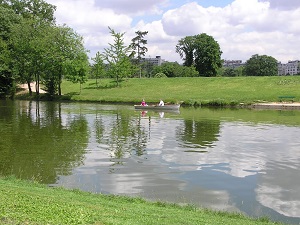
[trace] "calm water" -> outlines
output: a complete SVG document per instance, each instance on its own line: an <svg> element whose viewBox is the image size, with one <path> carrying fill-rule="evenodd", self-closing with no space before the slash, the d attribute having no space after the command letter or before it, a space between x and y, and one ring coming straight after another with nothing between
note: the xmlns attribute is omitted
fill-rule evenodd
<svg viewBox="0 0 300 225"><path fill-rule="evenodd" d="M5 175L12 174L25 179L35 179L51 186L63 186L67 188L78 188L89 192L118 194L143 197L149 199L196 205L220 210L237 211L255 217L266 216L274 220L294 224L300 224L300 137L300 111L286 111L231 109L181 108L178 113L148 111L148 112L135 111L133 106L92 104L15 101L0 101L0 174Z"/></svg>

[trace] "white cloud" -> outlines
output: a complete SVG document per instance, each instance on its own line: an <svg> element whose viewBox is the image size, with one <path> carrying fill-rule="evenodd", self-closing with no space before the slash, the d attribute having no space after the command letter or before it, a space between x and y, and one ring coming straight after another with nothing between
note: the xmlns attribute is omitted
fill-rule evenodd
<svg viewBox="0 0 300 225"><path fill-rule="evenodd" d="M270 2L270 7L275 9L282 10L291 10L295 9L300 8L300 1L298 0L283 0L285 1L279 0L263 0L261 1L266 1Z"/></svg>
<svg viewBox="0 0 300 225"><path fill-rule="evenodd" d="M121 0L87 0L83 1L75 0L48 0L49 3L57 6L56 16L58 24L66 24L71 27L84 37L87 49L91 50L91 56L98 51L102 52L105 47L111 42L108 25L118 32L126 32L126 41L129 42L134 37L137 30L148 31L146 38L148 42L148 51L147 56L161 55L163 59L171 61L180 61L179 55L174 51L178 40L186 36L204 33L213 36L220 45L224 59L238 59L247 60L254 54L264 54L272 56L278 60L284 62L300 58L300 44L297 37L300 33L300 1L296 0L281 1L277 0L236 0L224 7L211 6L207 7L201 6L201 1L188 2L183 0L181 5L174 8L166 8L173 5L171 1L154 0L145 2L136 0L125 1Z"/></svg>
<svg viewBox="0 0 300 225"><path fill-rule="evenodd" d="M121 14L141 15L142 14L158 14L162 13L162 11L159 6L163 6L165 5L167 1L165 0L153 0L149 1L133 0L100 0L96 1L96 0L95 1L96 6L103 8L108 8L113 9L116 13Z"/></svg>

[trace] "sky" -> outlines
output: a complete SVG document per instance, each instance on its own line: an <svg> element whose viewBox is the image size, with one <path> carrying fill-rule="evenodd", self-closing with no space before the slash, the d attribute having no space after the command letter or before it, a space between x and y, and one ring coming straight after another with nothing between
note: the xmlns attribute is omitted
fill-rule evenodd
<svg viewBox="0 0 300 225"><path fill-rule="evenodd" d="M124 42L129 45L136 31L148 31L146 37L148 51L144 57L160 56L166 61L182 63L179 54L175 52L175 47L179 40L187 36L205 33L211 36L219 43L223 60L240 60L244 62L255 54L271 56L282 63L286 63L290 60L300 60L300 0L199 0L195 1L187 0L45 0L49 3L57 7L55 14L57 25L65 24L73 29L84 38L84 43L90 57L94 57L98 50L101 54L113 41L108 26L120 33L124 33Z"/></svg>

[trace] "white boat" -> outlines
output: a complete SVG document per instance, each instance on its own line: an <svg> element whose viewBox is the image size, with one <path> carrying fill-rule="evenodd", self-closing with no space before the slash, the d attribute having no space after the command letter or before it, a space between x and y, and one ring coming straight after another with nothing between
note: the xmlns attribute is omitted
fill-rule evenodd
<svg viewBox="0 0 300 225"><path fill-rule="evenodd" d="M172 104L168 105L161 106L155 105L148 105L144 106L140 105L134 105L135 109L142 110L156 110L160 111L171 110L179 110L180 106L180 104L174 104L170 105Z"/></svg>

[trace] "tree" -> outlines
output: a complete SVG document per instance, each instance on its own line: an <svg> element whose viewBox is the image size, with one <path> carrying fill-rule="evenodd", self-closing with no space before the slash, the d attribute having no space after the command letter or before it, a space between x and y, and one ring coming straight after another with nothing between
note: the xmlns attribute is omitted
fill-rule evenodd
<svg viewBox="0 0 300 225"><path fill-rule="evenodd" d="M185 66L192 66L194 63L194 59L195 41L195 36L188 36L179 40L177 45L176 46L176 51L184 61L183 64Z"/></svg>
<svg viewBox="0 0 300 225"><path fill-rule="evenodd" d="M12 96L15 91L15 77L13 73L13 67L11 51L11 47L9 43L9 39L12 31L12 27L16 24L20 22L21 17L15 14L13 10L4 7L0 4L0 97Z"/></svg>
<svg viewBox="0 0 300 225"><path fill-rule="evenodd" d="M14 78L10 68L10 61L11 59L10 52L8 49L8 47L5 41L3 41L0 37L0 98L4 98L9 95L12 95L13 90L14 86Z"/></svg>
<svg viewBox="0 0 300 225"><path fill-rule="evenodd" d="M50 27L50 23L38 21L34 19L23 19L20 23L15 25L12 30L10 38L10 43L12 47L12 52L14 69L14 73L18 78L19 82L23 83L27 83L29 90L30 94L32 94L31 88L31 84L34 80L36 84L36 91L39 95L40 76L45 69L45 61L48 58L44 58L46 54L44 53L48 51L47 41L46 41L50 33L49 31Z"/></svg>
<svg viewBox="0 0 300 225"><path fill-rule="evenodd" d="M221 56L222 52L218 43L214 39L213 37L203 33L202 34L193 36L188 36L180 40L176 46L176 51L184 61L184 66L189 66L194 65L200 76L208 76L206 77L216 76L219 68L221 68L222 64Z"/></svg>
<svg viewBox="0 0 300 225"><path fill-rule="evenodd" d="M204 33L195 36L195 47L194 58L196 70L199 72L200 76L211 77L216 76L218 71L218 69L222 67L222 63L221 56L222 52L219 45L214 39L213 37L208 35Z"/></svg>
<svg viewBox="0 0 300 225"><path fill-rule="evenodd" d="M74 83L80 83L80 93L81 91L81 85L87 81L87 76L89 69L88 57L87 56L85 52L79 52L77 56L72 60L67 60L65 64L65 69L66 79Z"/></svg>
<svg viewBox="0 0 300 225"><path fill-rule="evenodd" d="M56 94L56 91L60 95L62 94L61 87L62 80L64 77L71 81L76 83L78 82L81 84L85 82L89 65L88 60L87 52L84 47L83 38L79 35L72 29L64 25L65 26L52 27L49 31L46 41L44 56L47 67L45 68L46 72L43 77L44 81L44 85L48 88L47 92Z"/></svg>
<svg viewBox="0 0 300 225"><path fill-rule="evenodd" d="M40 72L42 72L43 60L42 53L44 45L41 44L45 34L45 27L47 27L54 24L55 19L54 14L56 7L41 0L0 0L0 7L11 11L21 19L19 21L14 23L14 26L10 26L9 29L4 29L4 35L10 34L8 38L12 59L11 63L13 66L12 70L14 75L18 77L20 82L27 82L30 94L32 93L30 84L34 79L36 82L36 86L37 94L39 94ZM10 17L5 17L4 20L6 24L11 24Z"/></svg>
<svg viewBox="0 0 300 225"><path fill-rule="evenodd" d="M130 46L133 50L132 53L133 58L136 53L137 55L136 59L138 66L139 64L139 76L141 79L141 62L142 56L146 56L145 55L148 50L146 46L145 45L147 44L147 40L144 39L144 38L148 33L148 31L143 31L145 32L140 31L136 31L138 32L135 32L137 36L132 39L132 42Z"/></svg>
<svg viewBox="0 0 300 225"><path fill-rule="evenodd" d="M116 33L113 29L109 27L110 32L113 38L114 38L114 42L113 44L109 43L110 48L105 48L104 51L103 56L105 61L107 61L108 65L108 69L107 73L112 77L114 78L117 84L118 87L120 82L124 77L128 77L132 71L132 66L129 55L130 55L130 47L124 45L124 34L126 33Z"/></svg>
<svg viewBox="0 0 300 225"><path fill-rule="evenodd" d="M244 69L244 72L246 76L274 76L278 75L278 64L276 59L270 56L265 55L261 55L255 54L250 59L246 61Z"/></svg>
<svg viewBox="0 0 300 225"><path fill-rule="evenodd" d="M95 57L91 59L94 61L93 67L92 65L93 73L95 75L96 79L96 85L98 88L98 79L100 76L105 74L105 65L104 63L102 54L99 52L97 52Z"/></svg>
<svg viewBox="0 0 300 225"><path fill-rule="evenodd" d="M42 0L0 0L0 4L4 7L12 9L16 14L21 15L22 15L23 18L28 19L32 19L32 18L44 21L45 22L55 22L54 11L55 13L56 7L56 6L50 4Z"/></svg>

